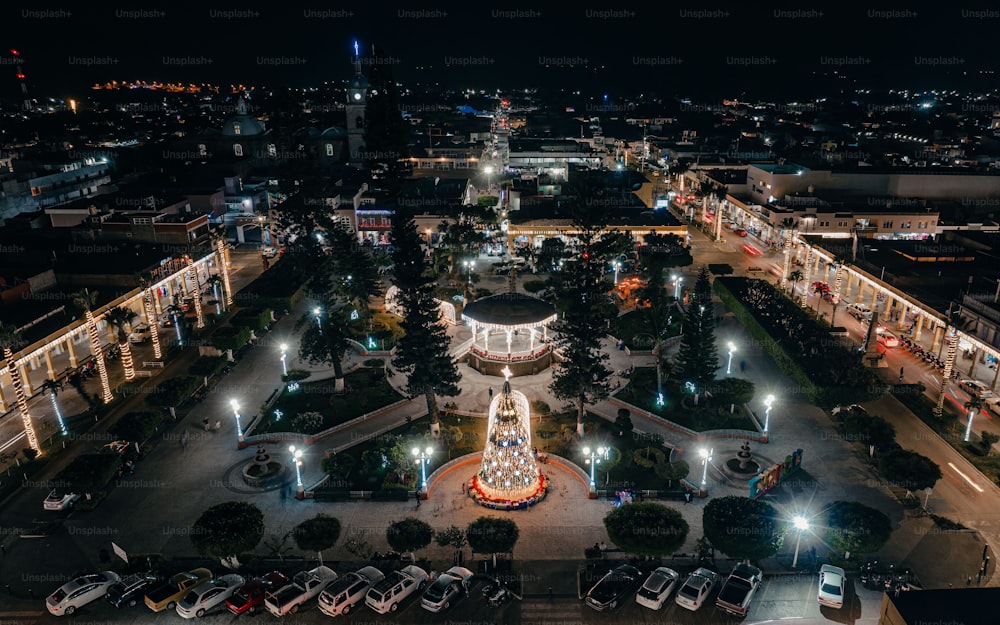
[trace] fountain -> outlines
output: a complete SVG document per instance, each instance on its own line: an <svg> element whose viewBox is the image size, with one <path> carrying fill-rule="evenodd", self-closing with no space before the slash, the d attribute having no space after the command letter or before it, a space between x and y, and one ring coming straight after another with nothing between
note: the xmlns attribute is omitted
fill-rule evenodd
<svg viewBox="0 0 1000 625"><path fill-rule="evenodd" d="M730 459L726 462L726 466L729 471L739 474L748 475L757 474L760 470L760 465L752 459L752 455L748 441L744 441L741 446L734 459Z"/></svg>
<svg viewBox="0 0 1000 625"><path fill-rule="evenodd" d="M271 460L263 444L259 444L257 448L254 460L243 469L243 479L248 485L258 487L266 485L266 483L277 476L281 475L283 467L282 463Z"/></svg>

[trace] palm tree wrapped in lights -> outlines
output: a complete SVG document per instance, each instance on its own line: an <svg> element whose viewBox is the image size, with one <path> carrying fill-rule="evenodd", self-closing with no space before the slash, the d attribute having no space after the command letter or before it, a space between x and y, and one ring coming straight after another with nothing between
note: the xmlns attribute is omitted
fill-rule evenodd
<svg viewBox="0 0 1000 625"><path fill-rule="evenodd" d="M132 309L122 306L117 306L108 310L104 317L105 321L115 330L117 340L121 355L126 380L130 381L135 378L135 373L133 359L131 353L130 344L126 330L138 316Z"/></svg>
<svg viewBox="0 0 1000 625"><path fill-rule="evenodd" d="M200 329L205 327L202 309L201 287L198 280L197 270L190 255L185 255L185 260L187 264L187 277L193 284L193 294L196 317L196 328Z"/></svg>
<svg viewBox="0 0 1000 625"><path fill-rule="evenodd" d="M59 425L60 431L63 435L67 435L68 431L57 400L57 394L63 390L63 385L60 381L56 380L47 379L40 387L43 394L48 394Z"/></svg>
<svg viewBox="0 0 1000 625"><path fill-rule="evenodd" d="M812 269L813 251L811 247L808 247L805 262L805 275L803 281L805 283L806 287L803 292L801 302L802 307L806 307L808 304L808 290L812 273Z"/></svg>
<svg viewBox="0 0 1000 625"><path fill-rule="evenodd" d="M98 334L96 320L91 310L96 304L97 291L91 293L87 288L73 295L73 304L84 312L87 326L87 331L92 354L97 364L102 387L102 399L105 403L109 403L113 400L105 361Z"/></svg>
<svg viewBox="0 0 1000 625"><path fill-rule="evenodd" d="M221 303L219 297L219 288L222 284L222 278L217 274L212 274L207 282L211 286L216 309L216 315L221 315Z"/></svg>
<svg viewBox="0 0 1000 625"><path fill-rule="evenodd" d="M41 448L31 420L27 405L27 398L24 392L19 365L13 357L13 350L21 347L22 341L19 332L10 325L5 325L0 321L0 344L3 348L3 354L14 389L17 409L21 417L29 447L40 454Z"/></svg>
<svg viewBox="0 0 1000 625"><path fill-rule="evenodd" d="M948 324L944 340L946 348L946 353L942 375L942 380L937 402L932 413L939 418L943 415L945 395L955 363L955 359L957 351L959 327L967 327L971 322L962 318L959 310L950 310L948 316Z"/></svg>
<svg viewBox="0 0 1000 625"><path fill-rule="evenodd" d="M796 236L795 229L799 223L793 218L789 217L782 220L781 225L786 235L786 239L784 248L784 258L782 275L781 288L783 290L787 289L788 283L791 279L790 273L791 261L793 254L794 243Z"/></svg>
<svg viewBox="0 0 1000 625"><path fill-rule="evenodd" d="M228 257L226 252L225 233L224 227L212 234L214 235L216 254L215 262L222 279L225 295L225 304L227 308L232 305L233 301L228 269Z"/></svg>
<svg viewBox="0 0 1000 625"><path fill-rule="evenodd" d="M158 333L159 327L153 298L154 296L152 287L148 285L148 280L144 278L140 278L140 284L144 287L143 300L143 304L146 320L149 326L155 359L162 359L162 354Z"/></svg>
<svg viewBox="0 0 1000 625"><path fill-rule="evenodd" d="M969 400L964 403L964 407L967 411L967 426L964 435L964 441L968 442L970 439L973 421L976 414L984 407L985 403L980 396L976 394L972 394L969 399Z"/></svg>

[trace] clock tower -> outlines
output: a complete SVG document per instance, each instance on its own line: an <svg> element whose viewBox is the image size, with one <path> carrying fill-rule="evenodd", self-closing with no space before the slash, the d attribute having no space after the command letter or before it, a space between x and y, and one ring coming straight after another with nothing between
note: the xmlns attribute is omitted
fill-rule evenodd
<svg viewBox="0 0 1000 625"><path fill-rule="evenodd" d="M366 159L362 158L365 146L366 112L368 83L361 70L361 63L359 47L356 40L353 47L354 54L355 76L351 81L347 91L346 114L346 124L348 140L349 158L349 164L360 167Z"/></svg>

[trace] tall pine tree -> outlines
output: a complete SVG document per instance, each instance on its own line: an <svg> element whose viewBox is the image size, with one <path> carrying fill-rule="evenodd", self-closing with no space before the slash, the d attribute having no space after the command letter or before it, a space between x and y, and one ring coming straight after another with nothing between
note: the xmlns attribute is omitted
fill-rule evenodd
<svg viewBox="0 0 1000 625"><path fill-rule="evenodd" d="M407 173L408 146L405 125L402 117L398 86L393 76L392 66L396 59L386 54L379 46L373 46L373 55L369 77L369 89L366 109L365 150L366 154L365 165L371 167L383 162L388 167L382 185L394 196L398 191L401 178Z"/></svg>
<svg viewBox="0 0 1000 625"><path fill-rule="evenodd" d="M461 391L457 385L461 377L455 361L449 353L450 342L444 323L440 318L439 304L434 296L435 282L432 272L425 262L419 233L411 216L397 213L393 221L394 269L395 285L399 290L398 300L401 306L403 315L401 326L405 334L398 343L391 365L408 376L407 392L412 395L424 395L426 399L432 435L438 436L440 432L439 414L436 395L455 396Z"/></svg>
<svg viewBox="0 0 1000 625"><path fill-rule="evenodd" d="M687 310L682 340L677 357L677 370L682 379L691 380L703 385L714 379L719 366L718 353L714 333L714 309L711 297L712 290L710 277L707 267L701 267Z"/></svg>
<svg viewBox="0 0 1000 625"><path fill-rule="evenodd" d="M608 324L615 310L607 295L608 286L603 279L604 266L610 259L609 242L597 239L601 228L587 215L579 215L575 221L581 232L577 237L580 244L580 254L562 269L557 294L564 310L563 317L552 326L556 335L555 342L563 360L553 371L550 389L556 398L574 402L577 410L577 431L582 437L585 406L606 399L610 393L610 380L612 372L607 366L610 357L602 350L601 339L606 335Z"/></svg>

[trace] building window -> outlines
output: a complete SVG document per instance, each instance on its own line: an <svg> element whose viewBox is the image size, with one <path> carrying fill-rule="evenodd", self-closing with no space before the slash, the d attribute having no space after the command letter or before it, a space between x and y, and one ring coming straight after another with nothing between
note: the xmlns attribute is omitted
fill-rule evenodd
<svg viewBox="0 0 1000 625"><path fill-rule="evenodd" d="M235 135L240 135L241 133L241 127L239 123L234 123L233 126L233 131Z"/></svg>
<svg viewBox="0 0 1000 625"><path fill-rule="evenodd" d="M275 144L272 143L267 145L268 156L272 158L276 156L276 148Z"/></svg>
<svg viewBox="0 0 1000 625"><path fill-rule="evenodd" d="M233 145L234 155L238 157L242 157L243 155L243 149L241 144L235 144Z"/></svg>
<svg viewBox="0 0 1000 625"><path fill-rule="evenodd" d="M364 127L364 118L361 116L357 116L355 122L355 128L358 129L363 129Z"/></svg>
<svg viewBox="0 0 1000 625"><path fill-rule="evenodd" d="M207 154L207 148L206 144L198 144L198 149L200 157L201 156L206 156Z"/></svg>
<svg viewBox="0 0 1000 625"><path fill-rule="evenodd" d="M905 221L901 222L901 228L906 229L910 229L911 227L911 222L909 221Z"/></svg>
<svg viewBox="0 0 1000 625"><path fill-rule="evenodd" d="M882 223L882 227L885 228L889 228L893 227L893 221L891 220L884 220Z"/></svg>
<svg viewBox="0 0 1000 625"><path fill-rule="evenodd" d="M330 157L334 156L334 147L332 143L328 143L325 145L326 155L326 156Z"/></svg>
<svg viewBox="0 0 1000 625"><path fill-rule="evenodd" d="M918 222L918 229L920 229L922 230L927 228L927 222Z"/></svg>

